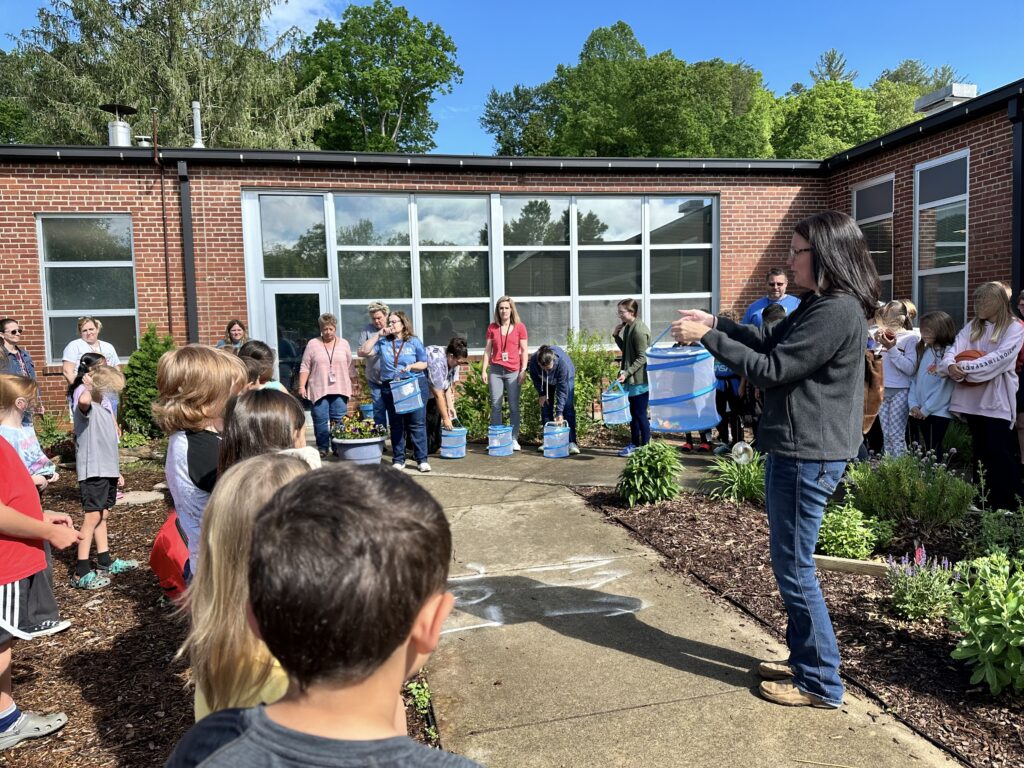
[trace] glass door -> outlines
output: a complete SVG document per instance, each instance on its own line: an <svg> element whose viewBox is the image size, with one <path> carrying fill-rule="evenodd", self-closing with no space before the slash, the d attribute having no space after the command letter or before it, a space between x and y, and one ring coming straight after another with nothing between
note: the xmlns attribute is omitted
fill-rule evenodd
<svg viewBox="0 0 1024 768"><path fill-rule="evenodd" d="M275 349L278 359L278 379L287 390L298 397L299 368L305 347L309 340L320 335L318 319L321 314L328 311L328 288L326 284L316 285L288 283L264 283L264 326L266 342Z"/></svg>

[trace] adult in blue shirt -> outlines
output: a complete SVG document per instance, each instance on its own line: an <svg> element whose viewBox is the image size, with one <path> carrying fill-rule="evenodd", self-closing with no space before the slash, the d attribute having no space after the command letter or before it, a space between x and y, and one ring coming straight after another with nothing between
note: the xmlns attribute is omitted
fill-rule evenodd
<svg viewBox="0 0 1024 768"><path fill-rule="evenodd" d="M406 467L406 438L411 441L415 460L420 472L430 472L431 468L427 460L426 406L428 392L425 378L421 377L420 382L423 404L417 409L400 415L396 412L393 394L390 385L393 380L407 373L425 371L428 366L428 357L422 341L413 334L412 323L403 311L390 312L386 327L372 335L359 347L359 355L365 357L376 357L380 364L381 394L386 410L391 429L393 467L400 470Z"/></svg>
<svg viewBox="0 0 1024 768"><path fill-rule="evenodd" d="M25 377L37 382L34 364L28 350L20 345L22 338L22 328L17 320L10 318L0 319L0 339L2 339L3 355L0 359L0 373L8 373ZM32 426L33 409L29 408L23 414L23 427Z"/></svg>
<svg viewBox="0 0 1024 768"><path fill-rule="evenodd" d="M542 423L554 422L560 426L566 422L569 427L569 454L580 454L577 444L576 427L576 416L574 406L574 387L575 367L569 355L562 348L552 345L542 345L529 360L527 368L532 382L539 395Z"/></svg>
<svg viewBox="0 0 1024 768"><path fill-rule="evenodd" d="M752 303L748 308L742 319L743 324L753 324L760 329L762 322L762 313L767 306L776 303L780 304L785 310L787 315L799 306L800 298L786 294L788 283L784 270L780 268L771 268L766 275L767 291L766 295Z"/></svg>

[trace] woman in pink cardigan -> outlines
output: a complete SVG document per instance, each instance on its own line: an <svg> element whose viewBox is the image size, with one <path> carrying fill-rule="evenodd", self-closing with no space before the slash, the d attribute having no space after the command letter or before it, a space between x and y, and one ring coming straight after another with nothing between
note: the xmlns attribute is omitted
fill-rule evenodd
<svg viewBox="0 0 1024 768"><path fill-rule="evenodd" d="M319 317L320 337L312 339L307 344L301 361L299 377L299 395L313 402L311 411L317 447L322 457L327 455L330 449L330 422L340 423L347 411L347 401L353 395L354 382L358 382L349 343L336 335L337 319L332 313L324 313Z"/></svg>

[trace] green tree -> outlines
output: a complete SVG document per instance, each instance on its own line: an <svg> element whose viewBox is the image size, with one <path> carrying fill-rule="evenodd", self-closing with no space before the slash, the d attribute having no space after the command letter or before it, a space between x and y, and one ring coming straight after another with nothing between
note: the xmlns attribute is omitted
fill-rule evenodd
<svg viewBox="0 0 1024 768"><path fill-rule="evenodd" d="M914 110L914 102L923 95L963 79L952 66L947 64L930 69L920 60L906 59L892 69L883 70L870 89L874 95L880 122L880 133L888 133L921 118Z"/></svg>
<svg viewBox="0 0 1024 768"><path fill-rule="evenodd" d="M316 83L299 88L291 33L268 43L264 23L269 11L282 0L164 0L155 3L138 0L50 0L50 7L39 10L37 25L19 35L17 49L19 66L10 91L31 114L37 140L51 143L92 144L103 138L110 115L97 107L110 101L139 108L134 131L150 134L150 107L156 110L160 143L185 147L192 144L191 100L202 102L204 139L207 146L262 148L312 147L312 135L330 115L333 107L315 105Z"/></svg>
<svg viewBox="0 0 1024 768"><path fill-rule="evenodd" d="M784 117L773 140L778 157L791 158L824 158L879 135L879 118L875 108L875 101L869 92L858 89L849 81L821 80L801 95L784 99Z"/></svg>
<svg viewBox="0 0 1024 768"><path fill-rule="evenodd" d="M425 23L400 6L393 6L389 0L376 0L370 6L348 5L338 25L329 20L320 21L312 34L300 45L304 83L318 83L318 98L321 104L337 106L337 112L317 135L319 144L325 149L426 152L434 147L433 135L437 126L430 113L430 106L438 94L450 94L455 84L462 83L463 70L456 64L456 45L440 26L432 22Z"/></svg>
<svg viewBox="0 0 1024 768"><path fill-rule="evenodd" d="M158 397L157 382L157 369L159 360L162 355L175 347L173 337L168 334L163 336L159 335L154 324L150 324L140 340L138 347L132 354L124 370L126 384L121 396L118 410L121 423L126 431L153 437L161 435L161 429L154 423L152 415L152 404Z"/></svg>
<svg viewBox="0 0 1024 768"><path fill-rule="evenodd" d="M6 144L25 143L31 143L33 139L32 123L29 119L28 111L23 103L14 96L11 86L17 76L20 64L15 54L9 54L0 50L0 101L0 143Z"/></svg>
<svg viewBox="0 0 1024 768"><path fill-rule="evenodd" d="M860 74L855 70L847 70L847 63L844 55L834 48L832 48L820 55L814 67L809 73L814 83L826 81L839 82L853 82Z"/></svg>
<svg viewBox="0 0 1024 768"><path fill-rule="evenodd" d="M486 132L495 137L495 154L513 156L543 156L551 154L553 134L552 109L545 85L530 87L517 84L508 92L500 92L491 88L480 123Z"/></svg>

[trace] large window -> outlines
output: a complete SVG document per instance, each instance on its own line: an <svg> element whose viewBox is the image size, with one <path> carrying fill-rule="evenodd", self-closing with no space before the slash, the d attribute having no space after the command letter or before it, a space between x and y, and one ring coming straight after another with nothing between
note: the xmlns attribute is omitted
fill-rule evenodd
<svg viewBox="0 0 1024 768"><path fill-rule="evenodd" d="M874 179L852 187L853 201L853 215L861 229L868 243L869 250L881 280L881 299L887 301L893 299L893 222L894 200L894 175Z"/></svg>
<svg viewBox="0 0 1024 768"><path fill-rule="evenodd" d="M36 218L42 264L44 310L46 321L47 358L50 363L59 363L64 348L68 342L78 337L77 324L80 315L96 316L103 324L101 338L112 344L122 359L126 359L137 347L137 312L132 241L132 225L130 216L105 214L85 215L56 215L44 214Z"/></svg>
<svg viewBox="0 0 1024 768"><path fill-rule="evenodd" d="M969 151L960 152L915 166L914 268L916 297L920 313L941 310L951 315L957 328L964 324L966 317L966 289L968 237Z"/></svg>

